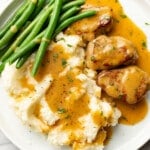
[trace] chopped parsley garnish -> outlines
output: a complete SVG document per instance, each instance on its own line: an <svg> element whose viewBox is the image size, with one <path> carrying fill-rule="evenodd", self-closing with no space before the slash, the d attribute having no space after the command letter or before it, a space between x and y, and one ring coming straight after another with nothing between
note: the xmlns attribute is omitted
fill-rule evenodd
<svg viewBox="0 0 150 150"><path fill-rule="evenodd" d="M119 100L122 100L124 96L125 95L120 94L118 97Z"/></svg>
<svg viewBox="0 0 150 150"><path fill-rule="evenodd" d="M150 23L145 22L145 25L150 25Z"/></svg>
<svg viewBox="0 0 150 150"><path fill-rule="evenodd" d="M67 78L69 82L73 82L73 79L69 76L67 76Z"/></svg>
<svg viewBox="0 0 150 150"><path fill-rule="evenodd" d="M120 14L120 17L122 18L126 18L128 17L124 14Z"/></svg>
<svg viewBox="0 0 150 150"><path fill-rule="evenodd" d="M147 48L147 44L144 40L142 43L142 47L145 48Z"/></svg>
<svg viewBox="0 0 150 150"><path fill-rule="evenodd" d="M103 111L101 111L100 115L103 116Z"/></svg>
<svg viewBox="0 0 150 150"><path fill-rule="evenodd" d="M64 68L67 64L67 61L64 59L62 59L62 65Z"/></svg>
<svg viewBox="0 0 150 150"><path fill-rule="evenodd" d="M60 38L60 42L61 40L65 41L65 39L64 38Z"/></svg>
<svg viewBox="0 0 150 150"><path fill-rule="evenodd" d="M72 45L71 44L67 44L68 47L72 47Z"/></svg>
<svg viewBox="0 0 150 150"><path fill-rule="evenodd" d="M114 21L117 23L121 22L117 19L115 18L114 18Z"/></svg>
<svg viewBox="0 0 150 150"><path fill-rule="evenodd" d="M84 60L83 63L84 66L86 64Z"/></svg>
<svg viewBox="0 0 150 150"><path fill-rule="evenodd" d="M68 115L64 118L67 119L72 118L70 117L72 116Z"/></svg>
<svg viewBox="0 0 150 150"><path fill-rule="evenodd" d="M95 56L91 56L91 61L95 61Z"/></svg>
<svg viewBox="0 0 150 150"><path fill-rule="evenodd" d="M59 53L54 53L53 56L53 60L56 61L59 55L57 54Z"/></svg>
<svg viewBox="0 0 150 150"><path fill-rule="evenodd" d="M113 46L111 50L113 50L113 51L117 49Z"/></svg>
<svg viewBox="0 0 150 150"><path fill-rule="evenodd" d="M128 122L128 120L125 116L121 116L121 118L119 119L121 119Z"/></svg>
<svg viewBox="0 0 150 150"><path fill-rule="evenodd" d="M57 110L59 114L63 114L67 112L67 110L63 108L58 108L58 110Z"/></svg>

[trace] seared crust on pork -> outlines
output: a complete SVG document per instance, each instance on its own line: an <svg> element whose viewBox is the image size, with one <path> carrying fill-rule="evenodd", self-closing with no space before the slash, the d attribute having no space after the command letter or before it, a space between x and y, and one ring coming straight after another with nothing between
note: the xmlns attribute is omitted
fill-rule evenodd
<svg viewBox="0 0 150 150"><path fill-rule="evenodd" d="M138 58L137 50L136 49L132 43L128 40L122 37L118 36L106 37L108 36L103 35L101 36L100 36L95 39L88 44L86 55L86 59L87 67L96 70L103 70L112 69L122 65L136 64L135 63Z"/></svg>
<svg viewBox="0 0 150 150"><path fill-rule="evenodd" d="M150 84L150 79L147 73L135 66L130 66L122 69L118 69L107 71L102 71L100 74L99 72L97 84L102 87L103 90L110 96L117 99L125 100L127 103L132 104L139 102L143 97L148 89L148 85Z"/></svg>
<svg viewBox="0 0 150 150"><path fill-rule="evenodd" d="M113 16L112 9L109 7L93 7L87 6L85 5L82 11L91 10L96 10L97 12L97 14L91 18L89 19L90 18L83 19L75 23L69 27L66 31L67 34L76 34L82 37L82 38L84 42L88 42L92 40L98 35L110 32L111 28L112 30L113 22Z"/></svg>

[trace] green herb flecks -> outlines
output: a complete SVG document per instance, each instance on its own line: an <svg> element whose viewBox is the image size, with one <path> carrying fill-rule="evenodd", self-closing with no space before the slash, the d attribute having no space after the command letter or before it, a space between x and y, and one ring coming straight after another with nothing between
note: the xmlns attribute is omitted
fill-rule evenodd
<svg viewBox="0 0 150 150"><path fill-rule="evenodd" d="M68 62L64 59L62 59L62 66L65 67L66 67L67 63Z"/></svg>
<svg viewBox="0 0 150 150"><path fill-rule="evenodd" d="M57 110L59 114L63 114L67 112L67 110L63 108L58 108L58 110Z"/></svg>
<svg viewBox="0 0 150 150"><path fill-rule="evenodd" d="M124 14L120 14L120 17L124 19L128 17Z"/></svg>
<svg viewBox="0 0 150 150"><path fill-rule="evenodd" d="M146 41L143 41L142 43L142 47L145 48L147 48L147 44Z"/></svg>

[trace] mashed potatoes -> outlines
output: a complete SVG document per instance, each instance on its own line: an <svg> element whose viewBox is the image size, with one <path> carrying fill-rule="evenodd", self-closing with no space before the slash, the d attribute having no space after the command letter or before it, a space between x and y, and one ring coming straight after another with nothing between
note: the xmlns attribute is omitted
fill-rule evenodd
<svg viewBox="0 0 150 150"><path fill-rule="evenodd" d="M85 67L85 53L82 47L82 41L79 36L67 36L62 33L57 36L57 41L50 44L49 50L48 50L42 65L36 77L34 79L30 74L34 55L31 56L29 60L21 69L17 70L14 65L9 66L8 63L2 75L3 84L8 92L14 99L14 107L18 115L22 121L30 126L36 131L47 134L48 141L53 144L63 146L63 145L70 146L75 150L98 150L103 149L103 145L107 135L106 127L114 126L118 123L118 119L121 115L119 110L106 101L102 100L101 95L101 88L96 83L95 79L97 74L96 72Z"/></svg>

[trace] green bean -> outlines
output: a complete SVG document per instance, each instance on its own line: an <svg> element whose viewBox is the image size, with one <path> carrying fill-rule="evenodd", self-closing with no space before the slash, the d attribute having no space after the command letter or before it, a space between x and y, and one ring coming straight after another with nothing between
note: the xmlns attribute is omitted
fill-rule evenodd
<svg viewBox="0 0 150 150"><path fill-rule="evenodd" d="M61 22L72 16L78 12L79 12L80 8L75 6L76 7L73 7L65 12L64 13L60 18L59 22Z"/></svg>
<svg viewBox="0 0 150 150"><path fill-rule="evenodd" d="M43 14L43 16L42 14L38 21L35 25L35 26L32 31L24 41L21 45L22 46L24 46L29 42L38 34L46 20L51 12L53 8L53 5L51 5L51 6L47 8Z"/></svg>
<svg viewBox="0 0 150 150"><path fill-rule="evenodd" d="M32 13L36 5L37 1L35 0L30 0L29 5L23 14L15 24L10 27L10 28L0 41L0 49L4 47L12 38L16 33L25 23L28 19Z"/></svg>
<svg viewBox="0 0 150 150"><path fill-rule="evenodd" d="M24 46L33 39L35 35L39 32L44 23L48 17L51 11L52 11L53 5L50 6L52 7L48 8L47 7L47 12L44 12L46 13L42 16L41 17L36 25L30 34L21 45L22 46ZM25 62L29 56L28 56L30 53L26 56L26 55L20 58L17 63L16 66L17 69L21 67ZM52 5L53 1L55 0L52 0L51 3Z"/></svg>
<svg viewBox="0 0 150 150"><path fill-rule="evenodd" d="M76 1L72 1L68 3L63 6L62 11L66 11L66 10L71 8L75 6L79 6L84 4L85 2L85 0L74 0Z"/></svg>
<svg viewBox="0 0 150 150"><path fill-rule="evenodd" d="M14 52L17 47L17 45L18 47L21 42L22 42L32 29L36 23L37 22L32 22L22 34L17 38L6 52L2 57L1 60L3 62Z"/></svg>
<svg viewBox="0 0 150 150"><path fill-rule="evenodd" d="M22 3L24 4L20 6L22 7L19 8L19 10L17 10L14 14L6 23L0 30L0 40L2 38L9 29L18 19L23 13L27 7L28 6L28 2L24 2L26 3Z"/></svg>
<svg viewBox="0 0 150 150"><path fill-rule="evenodd" d="M2 57L4 55L5 51L5 50L6 49L0 51L0 57Z"/></svg>
<svg viewBox="0 0 150 150"><path fill-rule="evenodd" d="M40 33L37 37L28 44L22 48L21 48L12 55L9 62L11 63L9 64L11 64L17 60L18 58L22 57L22 62L23 60L24 55L25 55L32 50L29 49L33 47L36 45L37 45L37 41L41 40L39 39L43 37L46 31L45 29L44 31ZM76 16L76 18L73 17L72 16L71 21L72 19L73 18L73 22L75 22L74 18L75 19L77 19L76 21L83 18L86 17L88 17L93 15L97 12L93 11L87 11L89 12L85 12L80 14ZM65 28L60 28L58 29L57 27L56 31L60 30L58 31L60 32ZM63 23L60 25L61 26ZM69 18L68 20L70 20ZM65 20L64 22L66 22ZM26 56L25 57L26 59Z"/></svg>
<svg viewBox="0 0 150 150"><path fill-rule="evenodd" d="M49 3L50 5L53 4L55 0L49 0Z"/></svg>
<svg viewBox="0 0 150 150"><path fill-rule="evenodd" d="M32 75L35 76L41 64L42 60L44 56L49 43L51 39L55 29L58 22L59 17L62 6L62 2L64 1L61 0L55 0L54 6L50 21L47 29L45 35L44 33L44 38L43 36L42 41L40 45L39 50L38 50L35 58L35 62L32 69Z"/></svg>
<svg viewBox="0 0 150 150"><path fill-rule="evenodd" d="M47 31L45 30L37 36L33 41L30 42L32 43L30 43L25 46L14 53L10 60L10 64L11 64L19 58L21 57L20 61L25 62L26 60L26 52L27 54L30 50L30 47L34 46L33 47L36 45L35 43L37 40L38 42L40 38L44 36L44 33ZM19 65L17 66L20 66L16 68L18 68L22 67ZM63 30L59 30L60 32ZM34 43L35 45L31 45ZM19 61L18 62L19 64ZM21 65L21 62L20 63Z"/></svg>
<svg viewBox="0 0 150 150"><path fill-rule="evenodd" d="M62 4L63 3L64 4L70 1L71 0L63 0ZM56 0L51 0L51 4L52 3Z"/></svg>
<svg viewBox="0 0 150 150"><path fill-rule="evenodd" d="M11 45L9 48L2 57L1 60L3 62L13 53L20 44L31 31L34 26L36 22L33 22L30 24L29 25L25 30L20 33L20 34L16 39Z"/></svg>
<svg viewBox="0 0 150 150"><path fill-rule="evenodd" d="M63 4L66 3L70 2L70 0L63 0Z"/></svg>
<svg viewBox="0 0 150 150"><path fill-rule="evenodd" d="M33 20L39 13L44 6L45 4L45 0L38 0L37 6L35 10L34 11L34 12L31 17L30 20Z"/></svg>
<svg viewBox="0 0 150 150"><path fill-rule="evenodd" d="M92 10L91 10L84 12L81 13L73 17L71 17L69 16L71 16L77 12L79 9L78 7L74 7L68 10L61 16L60 20L63 21L60 25L56 29L57 22L58 24L58 19L60 12L63 0L55 0L55 2L52 14L49 23L48 27L44 31L39 34L34 38L34 37L36 34L32 37L31 42L29 41L25 44L24 44L15 50L15 52L9 59L9 63L11 64L15 62L18 59L16 66L16 68L20 68L25 62L29 56L33 53L34 49L33 48L40 43L39 42L39 41L42 37L41 43L36 55L34 64L31 72L33 76L35 76L41 63L46 51L48 45L52 38L53 37L66 28L71 24L74 22L84 18L92 16L96 14L96 11ZM57 2L57 6L56 4ZM64 21L62 20L66 20ZM76 9L76 12L75 11ZM39 19L38 20L39 22Z"/></svg>
<svg viewBox="0 0 150 150"><path fill-rule="evenodd" d="M5 63L1 63L3 64L0 64L0 73L4 70L5 66Z"/></svg>
<svg viewBox="0 0 150 150"><path fill-rule="evenodd" d="M96 11L92 10L88 10L90 11L86 11L79 14L68 19L67 19L59 25L55 32L54 36L52 37L54 37L63 30L73 23L84 18L90 17L96 14Z"/></svg>
<svg viewBox="0 0 150 150"><path fill-rule="evenodd" d="M62 15L61 19L60 17L60 21L62 21L74 14L78 12L77 11L81 10L78 8L80 7L74 7L70 9L63 14L65 15ZM16 65L16 67L17 69L21 67L25 62L29 56L30 52L29 54L21 57L18 61ZM23 46L27 44L30 40L29 41L26 41L27 39L25 41L27 42L24 43L23 41L24 44L20 46ZM52 3L53 1L53 0L50 2ZM43 21L38 21L41 22ZM38 24L37 26L39 26ZM63 1L64 3L64 0Z"/></svg>
<svg viewBox="0 0 150 150"><path fill-rule="evenodd" d="M20 33L21 33L26 30L26 28L33 22L31 21L27 21L24 26L20 29ZM19 34L19 36L20 36L20 35Z"/></svg>
<svg viewBox="0 0 150 150"><path fill-rule="evenodd" d="M55 0L48 0L48 3L52 4L52 2L53 4ZM71 0L63 0L63 4L69 1Z"/></svg>
<svg viewBox="0 0 150 150"><path fill-rule="evenodd" d="M4 70L5 66L8 61L8 58L6 61L0 64L0 73Z"/></svg>
<svg viewBox="0 0 150 150"><path fill-rule="evenodd" d="M16 51L9 59L9 63L11 64L15 62L18 58L22 57L27 54L27 53L31 51L31 49L33 49L38 43L39 45L39 41L43 36L46 31L45 29L43 32L42 32L36 37L28 44L20 48L17 48L20 50L16 50Z"/></svg>
<svg viewBox="0 0 150 150"><path fill-rule="evenodd" d="M18 38L17 36L17 38L10 47L7 51L2 57L1 60L2 62L6 60L14 51L21 43L25 38L31 31L36 24L39 20L43 14L44 12L45 14L45 10L46 9L51 5L49 3L48 5L44 7L46 8L44 9L39 13L39 14L31 23L22 33Z"/></svg>
<svg viewBox="0 0 150 150"><path fill-rule="evenodd" d="M27 52L32 50L38 43L34 42L30 42L28 45L18 50L18 53L15 53L10 57L9 62L10 64L15 63L13 62L17 60L16 59L17 55L21 55L23 52L24 56ZM19 58L19 57L18 56L18 58Z"/></svg>
<svg viewBox="0 0 150 150"><path fill-rule="evenodd" d="M20 58L18 60L16 64L16 68L18 69L21 68L30 56L32 53L33 52L28 52L27 54Z"/></svg>

